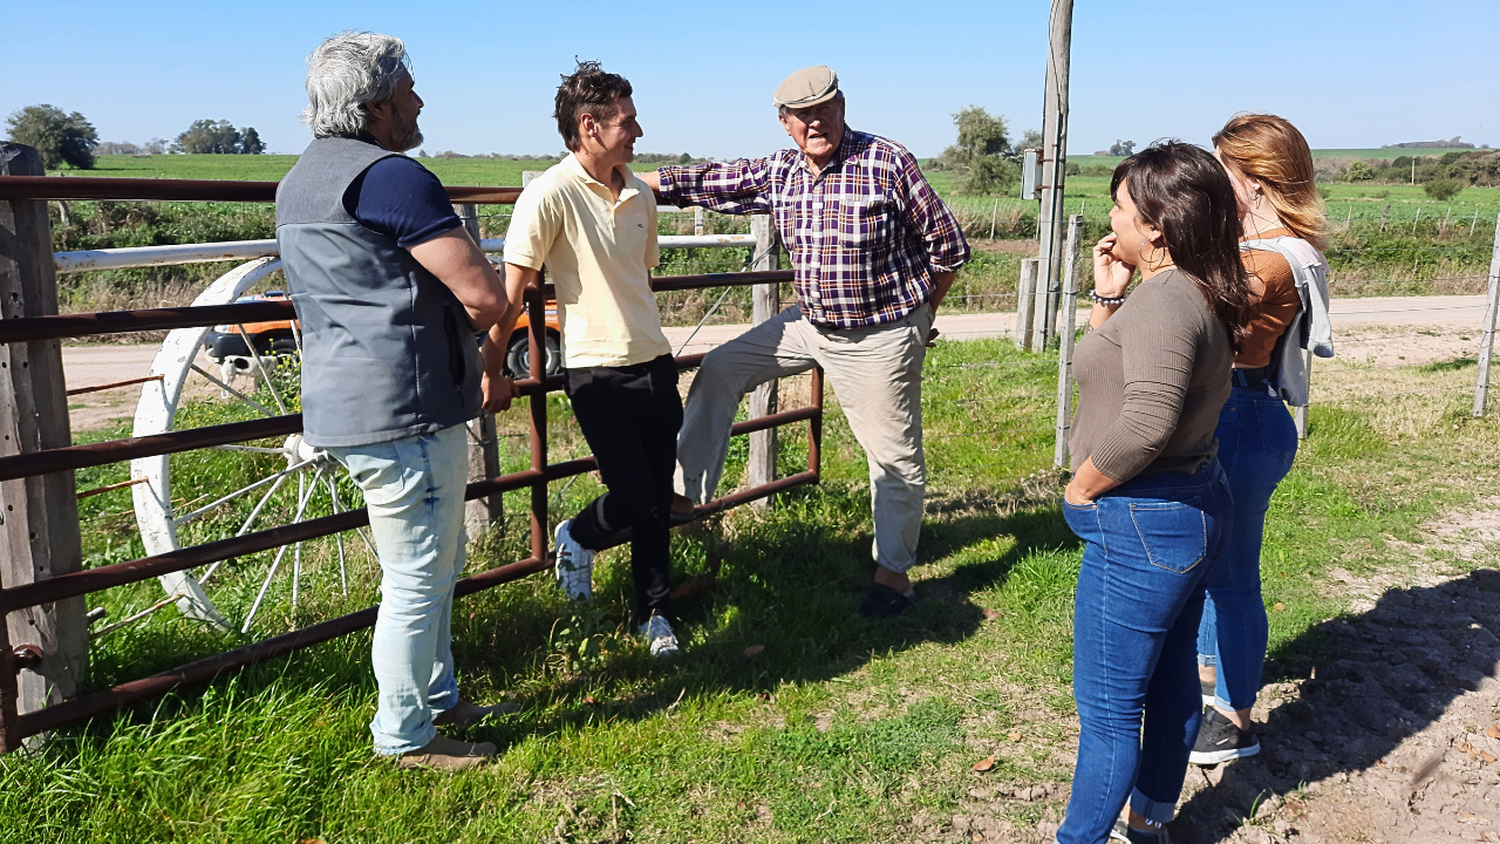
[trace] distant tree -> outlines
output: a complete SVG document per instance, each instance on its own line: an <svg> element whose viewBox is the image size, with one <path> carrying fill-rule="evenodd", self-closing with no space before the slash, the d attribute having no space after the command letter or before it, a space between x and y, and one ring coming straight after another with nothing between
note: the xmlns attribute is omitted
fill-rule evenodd
<svg viewBox="0 0 1500 844"><path fill-rule="evenodd" d="M1133 140L1118 140L1109 148L1109 155L1114 156L1128 156L1133 155L1136 144Z"/></svg>
<svg viewBox="0 0 1500 844"><path fill-rule="evenodd" d="M247 127L242 130L239 151L242 154L263 154L265 151L265 145L260 139L256 130L252 127Z"/></svg>
<svg viewBox="0 0 1500 844"><path fill-rule="evenodd" d="M427 158L428 154L426 153L425 149L419 149L416 155L417 158Z"/></svg>
<svg viewBox="0 0 1500 844"><path fill-rule="evenodd" d="M165 154L168 148L168 144L164 139L158 138L153 138L145 143L142 150L147 153L156 155Z"/></svg>
<svg viewBox="0 0 1500 844"><path fill-rule="evenodd" d="M173 151L190 154L236 154L240 153L241 134L229 121L201 119L193 122L189 128L178 136L172 147Z"/></svg>
<svg viewBox="0 0 1500 844"><path fill-rule="evenodd" d="M1460 193L1464 186L1456 180L1449 178L1440 178L1426 182L1423 187L1428 196L1438 201L1447 201L1452 199Z"/></svg>
<svg viewBox="0 0 1500 844"><path fill-rule="evenodd" d="M43 104L25 107L11 114L5 123L12 142L31 146L37 150L46 168L54 169L62 162L78 169L92 169L94 165L93 149L98 145L97 133L94 128L80 112L68 114L53 106Z"/></svg>
<svg viewBox="0 0 1500 844"><path fill-rule="evenodd" d="M126 142L101 142L95 147L94 152L97 155L113 155L117 154L126 155L132 155L141 152L141 148L134 143Z"/></svg>
<svg viewBox="0 0 1500 844"><path fill-rule="evenodd" d="M1035 149L1041 149L1045 146L1042 134L1039 130L1031 129L1025 131L1015 145L1016 150Z"/></svg>
<svg viewBox="0 0 1500 844"><path fill-rule="evenodd" d="M1010 154L1011 148L1004 116L992 116L982 107L972 105L951 115L958 132L956 143L945 150L940 156L947 165L970 165L977 157Z"/></svg>
<svg viewBox="0 0 1500 844"><path fill-rule="evenodd" d="M970 165L968 174L961 180L958 187L960 193L984 195L1002 192L1020 181L1020 166L1018 162L1000 155L988 155L974 159Z"/></svg>
<svg viewBox="0 0 1500 844"><path fill-rule="evenodd" d="M691 163L693 159L689 153L683 152L678 159L678 163L682 165L686 165Z"/></svg>
<svg viewBox="0 0 1500 844"><path fill-rule="evenodd" d="M1370 165L1363 161L1356 160L1350 163L1345 169L1343 175L1343 179L1348 182L1363 181L1367 181L1374 178L1374 172Z"/></svg>

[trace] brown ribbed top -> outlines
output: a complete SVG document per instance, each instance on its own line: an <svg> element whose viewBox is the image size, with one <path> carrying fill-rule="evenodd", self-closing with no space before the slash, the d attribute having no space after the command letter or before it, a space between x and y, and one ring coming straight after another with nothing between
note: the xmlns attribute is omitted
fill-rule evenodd
<svg viewBox="0 0 1500 844"><path fill-rule="evenodd" d="M1170 471L1192 473L1208 463L1217 453L1214 433L1220 411L1230 393L1231 345L1225 327L1213 314L1197 284L1188 275L1173 267L1140 284L1108 322L1084 336L1077 346L1073 369L1079 388L1079 404L1072 423L1070 447L1074 472L1091 456L1096 468L1113 480L1124 482L1139 474Z"/></svg>
<svg viewBox="0 0 1500 844"><path fill-rule="evenodd" d="M1268 366L1276 344L1300 308L1301 304L1290 265L1280 253L1262 249L1242 251L1242 260L1250 275L1252 299L1248 331L1234 364L1240 368L1256 368ZM1285 236L1294 236L1290 230L1282 227L1255 235L1257 240Z"/></svg>

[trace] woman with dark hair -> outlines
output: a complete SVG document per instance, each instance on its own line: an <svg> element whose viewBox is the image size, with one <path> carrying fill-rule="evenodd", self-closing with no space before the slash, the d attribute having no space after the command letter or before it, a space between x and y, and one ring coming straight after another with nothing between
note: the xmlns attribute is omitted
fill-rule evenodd
<svg viewBox="0 0 1500 844"><path fill-rule="evenodd" d="M1297 431L1285 405L1306 406L1308 385L1304 349L1326 357L1333 354L1327 311L1326 263L1321 253L1325 221L1322 202L1314 185L1313 163L1306 140L1290 122L1272 115L1245 114L1234 117L1214 136L1215 156L1223 165L1234 188L1245 240L1241 245L1252 297L1247 336L1235 356L1231 394L1220 416L1216 431L1220 461L1233 493L1234 516L1223 559L1208 576L1198 647L1204 709L1203 725L1190 758L1196 764L1214 764L1260 752L1259 742L1249 731L1251 710L1261 681L1268 627L1262 596L1259 564L1265 518L1273 491L1290 470L1297 448Z"/></svg>
<svg viewBox="0 0 1500 844"><path fill-rule="evenodd" d="M1070 802L1056 839L1063 844L1099 844L1108 838L1128 797L1130 808L1113 834L1134 842L1167 842L1164 824L1172 818L1199 725L1194 644L1202 609L1204 579L1221 550L1229 518L1230 495L1215 456L1214 428L1229 391L1230 371L1250 294L1238 247L1241 231L1232 187L1222 167L1204 150L1176 141L1154 145L1122 162L1112 179L1111 233L1095 246L1092 330L1078 344L1073 364L1080 393L1070 439L1074 475L1064 494L1067 523L1085 544L1075 603L1074 690L1082 728ZM1126 291L1137 268L1143 280L1126 299Z"/></svg>

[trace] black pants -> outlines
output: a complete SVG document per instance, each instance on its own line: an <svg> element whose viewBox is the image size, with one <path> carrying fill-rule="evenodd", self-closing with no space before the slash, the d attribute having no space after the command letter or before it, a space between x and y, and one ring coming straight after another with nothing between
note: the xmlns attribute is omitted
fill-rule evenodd
<svg viewBox="0 0 1500 844"><path fill-rule="evenodd" d="M637 623L643 623L653 612L670 617L669 580L669 522L676 458L676 440L683 418L676 365L671 355L663 355L649 362L625 367L598 367L566 370L565 387L579 425L596 459L607 492L588 504L574 519L569 532L583 547L597 550L617 531L632 528L632 569L637 595Z"/></svg>

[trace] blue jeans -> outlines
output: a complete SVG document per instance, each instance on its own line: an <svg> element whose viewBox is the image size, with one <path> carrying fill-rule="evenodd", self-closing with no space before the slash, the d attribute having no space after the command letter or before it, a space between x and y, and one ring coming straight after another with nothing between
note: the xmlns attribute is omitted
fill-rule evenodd
<svg viewBox="0 0 1500 844"><path fill-rule="evenodd" d="M1268 635L1267 617L1261 593L1260 560L1265 517L1273 491L1290 470L1298 445L1294 421L1280 398L1253 388L1236 385L1223 409L1216 430L1219 446L1218 456L1233 495L1233 521L1224 555L1206 580L1206 598L1197 646L1200 665L1217 667L1215 705L1228 712L1252 708L1260 685Z"/></svg>
<svg viewBox="0 0 1500 844"><path fill-rule="evenodd" d="M1221 469L1215 461L1193 475L1165 472L1135 477L1085 507L1063 504L1068 525L1085 543L1075 602L1074 637L1074 693L1082 728L1068 811L1056 837L1061 844L1103 844L1126 799L1144 817L1165 823L1172 818L1200 722L1194 646L1203 600L1203 582L1221 552L1229 521L1230 497Z"/></svg>
<svg viewBox="0 0 1500 844"><path fill-rule="evenodd" d="M436 736L433 718L459 702L451 646L451 614L454 586L465 564L464 497L467 478L467 439L464 425L456 425L438 432L367 445L326 449L345 467L364 494L382 573L381 596L372 642L372 662L378 690L377 713L370 725L376 754L395 755L422 748Z"/></svg>

